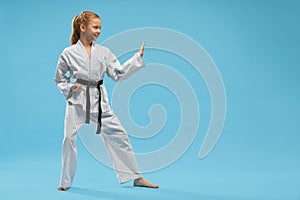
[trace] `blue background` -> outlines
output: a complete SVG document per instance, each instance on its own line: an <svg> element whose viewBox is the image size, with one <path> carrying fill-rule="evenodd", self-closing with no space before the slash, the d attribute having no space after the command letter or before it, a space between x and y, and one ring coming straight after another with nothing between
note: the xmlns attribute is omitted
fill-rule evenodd
<svg viewBox="0 0 300 200"><path fill-rule="evenodd" d="M299 87L300 81L299 34L300 3L296 0L258 1L218 0L158 1L117 0L103 1L63 1L59 0L43 1L30 1L2 0L0 4L1 41L1 100L0 155L0 200L23 199L158 199L231 199L287 199L292 200L300 199L300 159L299 130L300 100ZM133 28L150 27L162 27L176 30L190 36L206 49L220 70L226 90L227 98L227 113L225 125L220 139L213 151L204 160L199 160L197 156L209 119L209 109L205 109L205 105L209 106L208 96L204 97L201 113L203 123L195 140L186 153L169 167L144 176L160 184L160 190L130 187L130 184L119 186L113 170L102 165L88 154L82 144L78 140L79 159L74 186L69 192L59 192L55 189L58 185L60 172L60 158L65 102L55 86L53 78L58 56L65 47L69 45L72 17L84 10L91 10L100 14L103 22L102 34L98 43L113 35ZM143 147L151 149L152 143L132 140L133 146L138 151L143 151ZM172 63L172 60L157 60L146 52L145 62ZM112 91L114 83L107 81L108 92ZM193 87L197 87L197 82L192 82ZM176 120L167 122L176 124Z"/></svg>

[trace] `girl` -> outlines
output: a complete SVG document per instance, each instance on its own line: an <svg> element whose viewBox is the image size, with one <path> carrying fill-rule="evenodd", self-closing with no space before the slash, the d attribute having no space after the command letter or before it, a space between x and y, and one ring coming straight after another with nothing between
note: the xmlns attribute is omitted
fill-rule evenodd
<svg viewBox="0 0 300 200"><path fill-rule="evenodd" d="M64 134L62 154L62 171L60 183L58 190L65 191L71 187L75 173L77 157L76 138L78 130L83 124L91 121L97 124L97 133L100 133L112 162L120 183L122 183L133 180L133 185L143 187L158 188L158 185L153 184L143 178L136 162L134 154L126 132L109 106L107 92L103 83L103 78L105 73L115 81L120 81L125 79L136 71L144 66L142 57L144 53L144 44L136 54L122 65L119 62L117 58L109 49L94 43L100 35L101 25L101 19L97 14L89 11L85 11L73 18L72 27L71 46L64 49L59 59L55 76L55 81L59 89L66 99L67 103L66 108ZM70 78L75 79L75 83L70 83Z"/></svg>

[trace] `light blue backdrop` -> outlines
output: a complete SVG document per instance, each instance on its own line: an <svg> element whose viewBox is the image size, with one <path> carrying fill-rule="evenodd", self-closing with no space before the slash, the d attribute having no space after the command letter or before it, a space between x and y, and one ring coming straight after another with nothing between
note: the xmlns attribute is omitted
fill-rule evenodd
<svg viewBox="0 0 300 200"><path fill-rule="evenodd" d="M254 1L217 0L158 1L117 0L105 1L69 1L63 0L33 1L2 0L0 4L1 42L1 92L0 163L0 200L23 199L139 199L247 199L300 199L299 187L300 169L299 121L300 109L299 77L300 73L299 40L300 33L299 20L300 3L296 0ZM172 56L150 50L145 52L145 61L167 64L186 74L194 88L199 88L197 95L201 109L201 121L198 133L192 145L182 157L170 166L145 176L161 185L160 190L149 190L141 188L133 188L129 185L119 186L112 170L102 165L89 155L79 140L79 161L74 187L67 193L57 192L60 170L60 156L65 102L55 86L53 78L58 56L65 47L69 45L72 17L84 10L91 10L100 14L103 22L103 27L99 43L113 35L133 28L152 27L159 27L172 29L188 35L204 47L217 65L223 79L227 96L227 116L221 138L209 156L202 160L198 160L198 152L210 119L210 111L209 96L201 77L193 77L193 71L186 72L175 63ZM158 95L167 95L164 99L150 99L147 95L136 93L135 106L146 111L133 113L133 119L142 124L148 123L146 112L151 102L165 104L167 109L174 109L167 101L173 101L174 97L166 92L158 89ZM176 115L168 121L165 131L171 133L158 136L161 140L141 140L132 138L132 144L137 152L154 150L166 143L174 136L172 127L176 127L179 119ZM108 91L112 92L115 85L112 81L106 80ZM129 109L135 109L133 103Z"/></svg>

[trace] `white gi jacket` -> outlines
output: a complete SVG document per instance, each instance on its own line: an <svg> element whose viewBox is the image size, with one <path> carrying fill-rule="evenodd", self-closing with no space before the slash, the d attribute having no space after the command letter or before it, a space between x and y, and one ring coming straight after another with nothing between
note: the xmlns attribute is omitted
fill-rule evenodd
<svg viewBox="0 0 300 200"><path fill-rule="evenodd" d="M76 44L64 49L59 59L55 76L55 81L59 89L69 103L82 105L84 110L86 106L86 86L83 85L83 90L79 93L69 91L71 87L74 83L70 83L70 79L84 79L84 80L97 82L103 79L105 73L115 81L120 81L125 79L142 67L145 66L143 60L138 52L121 66L116 56L107 48L97 44L93 43L90 58L79 39ZM98 113L98 106L99 92L96 87L91 87L90 90L91 113ZM104 85L100 85L101 93L101 103L102 113L110 111L107 92ZM67 72L70 72L69 76L67 76Z"/></svg>

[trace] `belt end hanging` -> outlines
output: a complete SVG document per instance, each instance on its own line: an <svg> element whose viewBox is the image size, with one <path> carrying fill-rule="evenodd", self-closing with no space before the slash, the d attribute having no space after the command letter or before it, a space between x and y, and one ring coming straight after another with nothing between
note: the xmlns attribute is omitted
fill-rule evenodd
<svg viewBox="0 0 300 200"><path fill-rule="evenodd" d="M99 122L97 124L97 129L96 134L100 134L101 132L101 126Z"/></svg>

